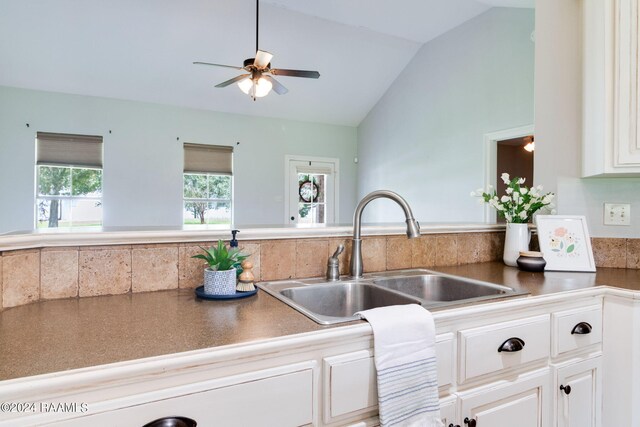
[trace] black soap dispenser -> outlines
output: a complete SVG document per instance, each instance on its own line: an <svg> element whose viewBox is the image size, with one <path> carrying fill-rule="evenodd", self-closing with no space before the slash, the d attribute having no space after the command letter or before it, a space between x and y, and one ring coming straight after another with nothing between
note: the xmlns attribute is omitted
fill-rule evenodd
<svg viewBox="0 0 640 427"><path fill-rule="evenodd" d="M231 248L236 247L238 247L238 241L236 238L236 234L240 232L240 230L235 229L231 231L232 235L232 239L230 241L229 245Z"/></svg>

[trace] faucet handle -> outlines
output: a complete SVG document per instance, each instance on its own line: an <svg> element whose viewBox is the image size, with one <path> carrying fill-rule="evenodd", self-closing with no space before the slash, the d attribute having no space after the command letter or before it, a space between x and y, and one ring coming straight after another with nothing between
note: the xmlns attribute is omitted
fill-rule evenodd
<svg viewBox="0 0 640 427"><path fill-rule="evenodd" d="M345 248L343 244L339 244L337 248L333 255L332 254L331 258L338 258L339 255L343 252Z"/></svg>
<svg viewBox="0 0 640 427"><path fill-rule="evenodd" d="M338 257L344 250L344 245L340 244L337 248L333 255L328 259L327 266L327 271L326 276L327 280L332 281L339 280L340 276L339 269L339 261Z"/></svg>

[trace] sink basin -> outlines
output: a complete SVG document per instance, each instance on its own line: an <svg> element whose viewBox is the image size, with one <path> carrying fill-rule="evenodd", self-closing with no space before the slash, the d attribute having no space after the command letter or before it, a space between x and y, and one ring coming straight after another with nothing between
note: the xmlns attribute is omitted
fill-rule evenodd
<svg viewBox="0 0 640 427"><path fill-rule="evenodd" d="M374 279L373 283L378 286L407 294L428 301L455 301L475 299L485 297L494 297L514 292L512 288L486 283L480 283L452 277L432 274L423 274L415 276Z"/></svg>
<svg viewBox="0 0 640 427"><path fill-rule="evenodd" d="M320 284L309 286L284 289L280 291L280 295L290 300L307 311L302 313L309 315L308 311L315 316L314 320L324 323L331 323L332 318L349 318L356 319L353 314L359 311L383 306L409 304L411 303L420 304L416 299L378 287L363 283L351 282L332 283Z"/></svg>
<svg viewBox="0 0 640 427"><path fill-rule="evenodd" d="M430 310L435 310L456 305L521 295L527 292L516 292L512 288L484 282L436 273L425 269L412 269L369 274L361 279L346 279L335 282L327 282L321 279L290 280L275 282L257 283L258 287L278 299L320 324L330 324L353 321L359 319L354 314L359 311L383 306L409 304L419 304Z"/></svg>

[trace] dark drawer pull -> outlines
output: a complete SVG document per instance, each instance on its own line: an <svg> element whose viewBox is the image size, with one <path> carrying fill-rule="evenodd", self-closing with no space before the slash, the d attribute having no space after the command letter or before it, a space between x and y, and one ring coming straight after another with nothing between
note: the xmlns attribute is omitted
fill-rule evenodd
<svg viewBox="0 0 640 427"><path fill-rule="evenodd" d="M565 394L568 395L571 393L571 386L569 385L566 386L562 385L560 386L560 390L564 391Z"/></svg>
<svg viewBox="0 0 640 427"><path fill-rule="evenodd" d="M196 421L186 417L171 416L169 417L164 417L153 421L144 425L143 427L196 427L197 425Z"/></svg>
<svg viewBox="0 0 640 427"><path fill-rule="evenodd" d="M455 425L455 426L453 425L455 424L451 423L447 426L449 427L460 427L460 425Z"/></svg>
<svg viewBox="0 0 640 427"><path fill-rule="evenodd" d="M468 425L470 427L475 427L476 425L476 420L474 419L469 419L467 416L464 420L464 424Z"/></svg>
<svg viewBox="0 0 640 427"><path fill-rule="evenodd" d="M585 322L581 322L577 324L576 324L573 329L572 328L571 334L575 334L584 335L591 333L592 329L592 327L589 323Z"/></svg>
<svg viewBox="0 0 640 427"><path fill-rule="evenodd" d="M512 337L503 342L498 349L498 352L517 352L522 350L525 346L525 342L521 339L516 337Z"/></svg>

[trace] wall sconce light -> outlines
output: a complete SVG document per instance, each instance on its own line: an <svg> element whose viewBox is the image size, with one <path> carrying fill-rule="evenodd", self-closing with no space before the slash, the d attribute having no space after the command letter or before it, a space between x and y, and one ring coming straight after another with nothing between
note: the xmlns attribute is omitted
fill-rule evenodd
<svg viewBox="0 0 640 427"><path fill-rule="evenodd" d="M535 150L535 146L534 137L532 134L531 136L527 136L523 138L524 142L526 143L524 147L522 148L528 152L532 152Z"/></svg>

